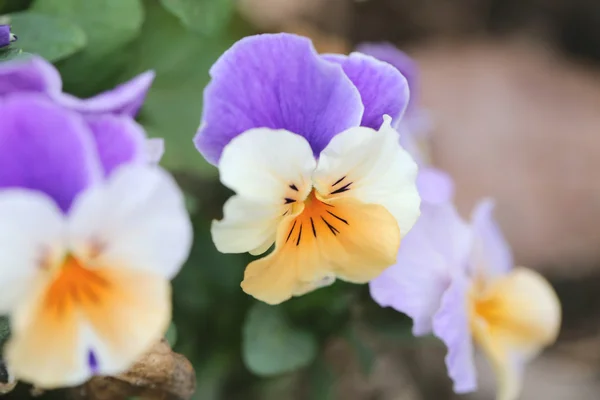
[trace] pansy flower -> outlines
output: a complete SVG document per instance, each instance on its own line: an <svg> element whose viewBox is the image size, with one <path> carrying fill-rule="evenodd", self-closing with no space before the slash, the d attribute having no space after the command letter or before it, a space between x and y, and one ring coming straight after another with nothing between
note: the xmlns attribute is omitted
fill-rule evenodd
<svg viewBox="0 0 600 400"><path fill-rule="evenodd" d="M194 142L208 161L218 164L221 181L237 193L225 203L223 220L214 222L212 228L213 241L221 252L263 254L275 244L271 253L249 264L241 286L246 292L267 303L275 304L332 282L336 277L351 282L364 283L375 277L395 261L401 239L411 228L418 216L420 200L415 185L417 166L399 144L397 131L391 127L392 119L401 117L408 102L408 90L405 78L392 66L362 54L319 56L308 39L288 34L252 36L239 41L218 60L211 70L212 79L205 92L203 120Z"/></svg>
<svg viewBox="0 0 600 400"><path fill-rule="evenodd" d="M561 315L560 303L553 289L539 273L523 268L514 268L510 249L493 218L491 201L484 201L477 206L470 225L462 220L450 202L423 205L423 214L400 248L398 262L370 283L371 296L382 306L389 306L410 316L414 321L413 332L417 336L432 333L441 339L448 348L446 363L456 393L474 392L477 386L473 355L475 344L484 352L496 372L498 400L515 400L520 394L524 369L527 362L555 340L559 331Z"/></svg>
<svg viewBox="0 0 600 400"><path fill-rule="evenodd" d="M6 47L6 46L10 45L10 43L16 40L16 36L15 35L11 33L10 25L0 25L0 48Z"/></svg>
<svg viewBox="0 0 600 400"><path fill-rule="evenodd" d="M47 99L62 107L81 114L92 132L108 173L114 165L124 162L157 162L162 155L163 147L162 139L148 139L143 130L139 128L133 119L139 110L154 78L154 72L148 71L115 88L88 99L80 99L62 91L62 80L56 68L49 62L38 56L32 56L24 60L0 63L0 99L24 93L34 94ZM110 150L104 151L103 148L108 146Z"/></svg>
<svg viewBox="0 0 600 400"><path fill-rule="evenodd" d="M124 371L156 341L162 337L170 320L171 299L169 279L175 275L188 255L191 242L191 226L182 195L172 178L158 166L121 157L128 143L117 139L125 128L144 136L143 131L129 117L101 114L95 119L59 104L43 91L13 92L0 96L0 265L0 311L10 317L11 335L3 354L16 377L46 388L80 384L95 374L116 374ZM6 89L7 79L0 79L0 86Z"/></svg>

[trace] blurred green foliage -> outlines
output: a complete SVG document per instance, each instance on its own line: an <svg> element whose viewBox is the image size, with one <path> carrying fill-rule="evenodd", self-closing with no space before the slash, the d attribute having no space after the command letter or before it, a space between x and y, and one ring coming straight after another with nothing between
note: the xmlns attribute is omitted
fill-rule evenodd
<svg viewBox="0 0 600 400"><path fill-rule="evenodd" d="M409 338L410 325L400 314L382 310L369 299L367 287L339 282L278 306L262 304L243 293L240 286L245 266L252 258L247 255L223 255L216 250L210 236L210 221L220 217L223 203L231 193L219 183L216 168L206 163L194 147L192 139L200 123L204 87L209 81L209 68L223 51L244 36L256 33L236 12L233 0L0 0L0 13L11 22L13 31L22 39L0 52L0 60L31 53L39 54L54 62L63 77L65 91L84 97L106 90L149 69L156 71L156 78L138 118L151 137L164 137L167 150L161 163L172 171L186 193L186 201L194 223L195 240L191 255L181 272L173 281L173 323L167 334L168 340L193 363L197 374L197 391L193 399L292 399L300 386L308 399L332 400L334 376L323 349L332 339L339 338L349 343L366 375L372 370L375 354L357 335L356 326L398 338ZM12 398L27 398L26 392L20 390Z"/></svg>

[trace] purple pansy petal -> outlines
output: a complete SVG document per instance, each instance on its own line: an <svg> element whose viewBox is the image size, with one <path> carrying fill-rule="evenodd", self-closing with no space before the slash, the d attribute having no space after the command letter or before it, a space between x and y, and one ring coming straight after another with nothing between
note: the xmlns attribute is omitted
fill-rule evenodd
<svg viewBox="0 0 600 400"><path fill-rule="evenodd" d="M137 114L155 77L155 73L151 70L141 74L129 81L120 85L115 88L88 99L80 99L68 94L62 93L58 94L52 97L57 103L79 112L87 114L121 114L133 117Z"/></svg>
<svg viewBox="0 0 600 400"><path fill-rule="evenodd" d="M427 168L427 167L419 170L416 183L422 201L434 204L438 204L452 201L454 194L454 183L451 177L445 172L435 168Z"/></svg>
<svg viewBox="0 0 600 400"><path fill-rule="evenodd" d="M164 139L160 138L151 138L146 141L146 150L147 154L148 162L152 164L156 164L160 162L165 150Z"/></svg>
<svg viewBox="0 0 600 400"><path fill-rule="evenodd" d="M260 35L244 38L223 54L210 71L212 79L204 92L204 109L201 127L194 140L198 149L209 162L216 164L224 148L234 137L252 128L263 127L287 130L305 137L310 144L315 155L319 155L333 136L349 128L360 124L364 108L358 91L339 66L322 59L316 52L309 39L298 36L282 33Z"/></svg>
<svg viewBox="0 0 600 400"><path fill-rule="evenodd" d="M60 75L54 66L39 56L32 56L26 60L12 61L0 64L0 96L16 92L31 92L60 93L62 89L62 83Z"/></svg>
<svg viewBox="0 0 600 400"><path fill-rule="evenodd" d="M377 59L388 63L395 67L407 80L411 95L409 101L408 108L412 110L417 103L419 76L418 71L418 67L415 61L392 44L383 42L385 43L363 43L356 48L356 51L369 55Z"/></svg>
<svg viewBox="0 0 600 400"><path fill-rule="evenodd" d="M12 39L12 37L9 25L0 25L0 48L7 46L11 43Z"/></svg>
<svg viewBox="0 0 600 400"><path fill-rule="evenodd" d="M467 393L477 390L477 377L474 362L474 349L472 336L470 331L467 299L470 282L463 273L459 273L453 278L450 286L443 296L440 307L433 319L433 333L444 342L448 349L446 364L449 376L454 381L454 392L459 393Z"/></svg>
<svg viewBox="0 0 600 400"><path fill-rule="evenodd" d="M41 191L53 198L63 211L68 210L74 197L94 181L101 178L101 169L89 128L81 117L56 105L39 95L32 94L12 95L5 99L0 99L0 188L19 187Z"/></svg>
<svg viewBox="0 0 600 400"><path fill-rule="evenodd" d="M404 113L409 101L409 88L405 77L395 68L386 62L382 62L372 57L358 53L353 53L348 56L333 54L323 55L326 60L340 64L346 74L354 84L360 93L364 109L361 125L377 130L381 127L384 115L390 115L394 121L398 121Z"/></svg>
<svg viewBox="0 0 600 400"><path fill-rule="evenodd" d="M494 209L494 202L489 199L480 202L476 207L473 213L472 221L474 236L474 240L470 263L474 273L482 273L490 278L504 275L510 271L514 265L511 249L504 237L493 215Z"/></svg>
<svg viewBox="0 0 600 400"><path fill-rule="evenodd" d="M130 162L148 162L147 143L147 139L144 130L134 121L130 117L106 114L95 116L86 116L86 120L93 134L99 156L106 176L114 169L122 164Z"/></svg>
<svg viewBox="0 0 600 400"><path fill-rule="evenodd" d="M389 306L414 318L413 334L420 335L430 333L433 315L438 310L442 296L450 283L451 277L465 265L468 255L471 237L467 226L460 218L451 204L434 205L422 203L420 217L415 225L403 240L399 250L396 264L384 271L381 275L370 282L370 292L374 300L383 306Z"/></svg>

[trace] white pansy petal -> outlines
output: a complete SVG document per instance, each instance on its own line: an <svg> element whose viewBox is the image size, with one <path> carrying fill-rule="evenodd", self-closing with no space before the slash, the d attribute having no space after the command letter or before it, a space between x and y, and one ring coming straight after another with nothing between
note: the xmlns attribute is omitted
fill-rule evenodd
<svg viewBox="0 0 600 400"><path fill-rule="evenodd" d="M335 136L320 155L318 166L313 176L315 186L322 197L328 198L349 196L365 203L382 205L397 219L402 237L411 229L419 215L420 198L416 186L417 166L408 153L399 146L398 133L390 126L391 120L387 115L379 132L363 127L352 128Z"/></svg>
<svg viewBox="0 0 600 400"><path fill-rule="evenodd" d="M71 246L75 254L85 259L90 257L90 252L101 252L102 257L131 268L148 270L169 278L175 275L189 254L192 240L192 227L185 205L183 195L174 180L166 171L156 166L128 165L117 169L106 182L85 192L76 199L69 217L69 237Z"/></svg>
<svg viewBox="0 0 600 400"><path fill-rule="evenodd" d="M162 276L145 271L111 266L91 270L72 264L65 267L59 278L50 285L39 285L35 295L24 301L12 316L12 336L6 347L5 355L9 364L19 378L49 389L80 384L96 374L112 375L124 372L154 343L162 337L169 323L171 314L170 301L171 294L169 282Z"/></svg>
<svg viewBox="0 0 600 400"><path fill-rule="evenodd" d="M20 299L29 294L42 266L54 264L63 252L61 247L65 229L65 225L62 212L50 198L38 192L18 189L0 190L0 248L0 312L5 313L13 309Z"/></svg>
<svg viewBox="0 0 600 400"><path fill-rule="evenodd" d="M284 198L290 196L304 200L311 190L310 177L316 166L316 162L309 144L303 137L288 131L259 128L247 131L233 139L224 149L218 166L222 183L243 197L278 205L284 203ZM290 189L293 184L296 190Z"/></svg>
<svg viewBox="0 0 600 400"><path fill-rule="evenodd" d="M213 240L218 250L223 253L236 253L251 252L259 254L263 253L274 243L278 225L284 212L283 207L277 207L271 204L236 196L231 197L225 204L223 221L213 221L211 231Z"/></svg>

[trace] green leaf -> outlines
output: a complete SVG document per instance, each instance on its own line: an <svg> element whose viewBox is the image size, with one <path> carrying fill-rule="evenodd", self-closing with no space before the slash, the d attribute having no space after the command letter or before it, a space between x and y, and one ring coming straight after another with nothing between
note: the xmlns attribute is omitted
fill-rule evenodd
<svg viewBox="0 0 600 400"><path fill-rule="evenodd" d="M193 31L203 35L212 36L222 30L227 24L232 14L234 9L232 0L160 0L163 6L170 12L179 18L185 27Z"/></svg>
<svg viewBox="0 0 600 400"><path fill-rule="evenodd" d="M335 375L325 359L324 356L320 356L313 365L310 370L309 378L310 384L309 392L310 394L309 398L313 400L335 400Z"/></svg>
<svg viewBox="0 0 600 400"><path fill-rule="evenodd" d="M293 371L308 365L317 357L318 346L316 338L309 332L303 331L290 326L280 308L271 306L261 303L255 303L249 311L243 329L243 359L249 370L258 375L265 376L271 376Z"/></svg>
<svg viewBox="0 0 600 400"><path fill-rule="evenodd" d="M85 50L62 62L58 66L67 90L77 95L84 97L95 94L106 80L113 74L125 65L127 59L121 55L110 54L123 47L139 35L144 17L144 10L141 0L36 0L32 5L31 10L47 15L66 19L82 27L87 37L87 45Z"/></svg>
<svg viewBox="0 0 600 400"><path fill-rule="evenodd" d="M10 20L12 31L19 37L18 46L24 51L40 55L48 60L52 62L62 59L71 55L84 48L86 44L86 36L83 30L78 26L64 19L33 12L26 11L12 14L10 16Z"/></svg>
<svg viewBox="0 0 600 400"><path fill-rule="evenodd" d="M11 46L11 47L0 49L0 62L13 60L16 59L20 58L23 53L21 49L17 48Z"/></svg>
<svg viewBox="0 0 600 400"><path fill-rule="evenodd" d="M354 350L360 367L363 374L368 377L371 373L373 369L376 359L376 355L372 349L361 339L355 327L351 326L346 332L345 337L350 345Z"/></svg>

